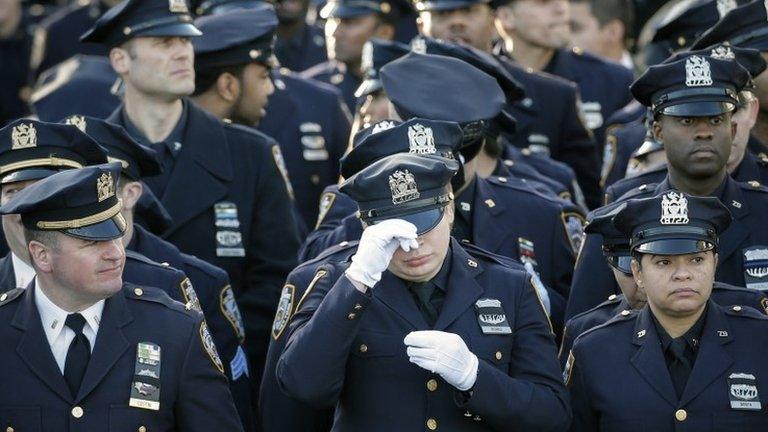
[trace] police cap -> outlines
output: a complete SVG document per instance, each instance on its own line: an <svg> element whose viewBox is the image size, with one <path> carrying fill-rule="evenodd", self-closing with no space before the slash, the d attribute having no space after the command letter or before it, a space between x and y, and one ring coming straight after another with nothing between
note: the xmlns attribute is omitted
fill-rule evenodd
<svg viewBox="0 0 768 432"><path fill-rule="evenodd" d="M628 237L616 228L613 222L613 218L625 205L624 201L607 205L596 209L590 212L587 216L587 223L584 230L588 234L598 234L602 236L602 251L608 262L611 266L625 274L632 274L630 265L631 257Z"/></svg>
<svg viewBox="0 0 768 432"><path fill-rule="evenodd" d="M51 123L27 119L19 119L8 124L0 130L0 184L4 184L21 181L42 179L62 170L81 168L88 165L107 163L106 153L93 139L77 128L69 125Z"/></svg>
<svg viewBox="0 0 768 432"><path fill-rule="evenodd" d="M91 29L82 35L80 39L83 42L99 43L111 47L119 45L128 40L135 37L170 37L174 36L183 37L201 36L201 32L194 26L186 0L124 0L99 17Z"/></svg>
<svg viewBox="0 0 768 432"><path fill-rule="evenodd" d="M50 231L60 231L68 235L82 239L102 241L121 237L126 229L126 223L120 212L122 204L116 195L116 184L120 175L120 163L110 163L65 171L52 175L29 186L20 191L7 203L0 208L0 214L20 214L22 222L26 228L33 230Z"/></svg>
<svg viewBox="0 0 768 432"><path fill-rule="evenodd" d="M628 200L625 205L616 215L613 220L615 225L630 241L630 249L635 252L659 255L677 255L701 252L717 248L719 235L729 226L732 220L730 212L717 198L691 196L675 190L671 190L653 197Z"/></svg>
<svg viewBox="0 0 768 432"><path fill-rule="evenodd" d="M278 24L277 16L273 6L264 3L258 8L237 10L198 18L194 24L203 32L202 36L193 40L193 45L195 53L195 69L198 70L243 65L255 62L261 63L269 67L277 67L278 63L273 53L274 32Z"/></svg>
<svg viewBox="0 0 768 432"><path fill-rule="evenodd" d="M462 145L462 130L458 123L415 118L403 123L389 120L380 121L356 134L353 141L354 147L348 154L341 159L341 174L345 179L350 177L375 161L387 156L399 153L408 153L426 155L435 155L452 159Z"/></svg>
<svg viewBox="0 0 768 432"><path fill-rule="evenodd" d="M143 177L148 177L160 174L162 170L155 151L140 144L131 137L123 127L103 120L87 116L74 115L66 118L63 122L77 127L97 142L106 151L108 162L120 162L123 175L133 180L139 180Z"/></svg>
<svg viewBox="0 0 768 432"><path fill-rule="evenodd" d="M745 86L750 78L748 72L737 62L687 53L683 53L676 61L652 66L631 85L631 93L641 104L651 107L654 115L686 116L697 117L712 116L732 111L738 102L738 94Z"/></svg>
<svg viewBox="0 0 768 432"><path fill-rule="evenodd" d="M707 31L692 45L692 49L700 49L717 43L726 41L735 46L757 49L763 51L768 51L768 11L764 1L752 1L730 11L718 22Z"/></svg>
<svg viewBox="0 0 768 432"><path fill-rule="evenodd" d="M414 0L414 7L417 12L442 11L446 11L465 8L478 4L492 4L491 0ZM494 5L497 2L493 2Z"/></svg>
<svg viewBox="0 0 768 432"><path fill-rule="evenodd" d="M332 18L349 19L372 14L388 15L392 13L392 6L389 2L380 0L331 0L320 10L320 17L327 20Z"/></svg>
<svg viewBox="0 0 768 432"><path fill-rule="evenodd" d="M403 219L414 224L419 235L423 234L431 230L440 222L445 208L452 200L449 184L459 167L456 161L436 156L428 156L402 153L386 157L375 162L342 183L340 190L358 202L360 219L369 224L374 224L389 219Z"/></svg>

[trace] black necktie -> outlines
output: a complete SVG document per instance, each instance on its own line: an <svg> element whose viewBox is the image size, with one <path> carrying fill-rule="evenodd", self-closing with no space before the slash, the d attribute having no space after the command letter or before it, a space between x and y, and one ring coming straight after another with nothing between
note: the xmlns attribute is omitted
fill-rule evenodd
<svg viewBox="0 0 768 432"><path fill-rule="evenodd" d="M436 288L430 280L429 282L415 283L408 284L410 289L416 297L419 310L430 327L434 327L438 316L438 309L430 301L431 298Z"/></svg>
<svg viewBox="0 0 768 432"><path fill-rule="evenodd" d="M671 354L671 361L669 364L669 370L678 398L682 397L683 392L691 372L692 368L690 361L685 355L686 345L685 339L681 337L672 340L668 350Z"/></svg>
<svg viewBox="0 0 768 432"><path fill-rule="evenodd" d="M89 341L83 333L83 328L85 324L85 319L81 314L75 313L67 316L65 323L66 326L75 332L75 337L70 344L65 361L64 374L64 378L74 397L76 396L85 373L91 354Z"/></svg>

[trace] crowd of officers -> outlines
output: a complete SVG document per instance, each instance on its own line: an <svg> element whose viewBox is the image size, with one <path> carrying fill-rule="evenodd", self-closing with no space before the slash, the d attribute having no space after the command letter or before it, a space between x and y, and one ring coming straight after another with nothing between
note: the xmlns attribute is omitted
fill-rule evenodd
<svg viewBox="0 0 768 432"><path fill-rule="evenodd" d="M246 432L415 431L767 431L768 427L768 141L768 1L702 0L301 0L122 0L44 1L0 0L0 367L0 431L242 431Z"/></svg>

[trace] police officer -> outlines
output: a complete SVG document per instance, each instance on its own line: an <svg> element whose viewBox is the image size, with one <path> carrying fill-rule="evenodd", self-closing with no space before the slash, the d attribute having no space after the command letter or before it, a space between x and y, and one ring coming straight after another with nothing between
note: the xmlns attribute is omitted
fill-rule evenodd
<svg viewBox="0 0 768 432"><path fill-rule="evenodd" d="M144 192L142 177L156 175L161 169L154 151L137 143L121 127L102 120L84 116L71 116L64 121L79 128L98 143L108 156L109 161L121 163L121 178L117 186L117 192L122 204L121 213L126 222L123 244L127 251L143 258L161 268L169 268L182 274L183 278L166 291L171 298L191 307L204 314L218 352L225 361L225 373L230 381L230 388L245 431L253 429L251 390L248 367L243 344L245 337L241 314L237 306L228 275L223 270L193 256L181 253L175 246L151 233L134 221L139 198ZM132 283L166 288L145 278L157 272L151 270L147 272L132 271L126 266L126 280Z"/></svg>
<svg viewBox="0 0 768 432"><path fill-rule="evenodd" d="M603 255L610 266L622 294L613 294L603 303L568 320L565 327L559 353L561 362L564 367L575 339L584 332L608 321L625 310L641 310L648 302L644 291L640 290L632 273L629 240L613 225L612 218L623 208L623 204L602 207L590 213L587 225L585 229L588 233L595 233L601 235L603 240L602 247ZM749 289L730 285L714 281L711 297L714 302L722 306L739 305L746 305L768 314L768 298L763 291Z"/></svg>
<svg viewBox="0 0 768 432"><path fill-rule="evenodd" d="M355 92L355 96L360 102L355 113L353 128L353 134L361 129L366 128L379 121L389 119L388 104L388 99L379 78L379 72L382 67L392 61L410 52L410 47L400 42L373 38L364 45L361 62L361 68L364 74L364 79Z"/></svg>
<svg viewBox="0 0 768 432"><path fill-rule="evenodd" d="M477 259L468 254L449 234L453 214L449 181L459 167L453 161L437 157L402 154L379 160L342 184L342 191L357 199L366 228L350 265L329 266L329 277L320 279L291 320L288 343L277 367L277 379L290 396L320 406L330 407L338 403L333 430L435 430L504 430L514 423L519 430L561 430L568 422L568 402L563 397L549 325L528 275L487 259ZM336 346L335 350L321 350L320 346ZM524 401L512 395L525 392ZM305 362L310 352L313 362Z"/></svg>
<svg viewBox="0 0 768 432"><path fill-rule="evenodd" d="M281 170L282 162L277 144L253 129L223 123L185 99L194 89L193 52L189 38L201 34L191 21L186 3L155 0L128 0L107 12L82 39L110 46L110 62L125 83L124 103L107 119L124 127L134 139L157 150L162 162L163 174L144 179L172 217L173 225L161 236L181 250L222 268L229 274L238 303L245 319L250 365L260 374L260 365L267 348L269 328L279 292L286 275L295 265L298 239L292 205Z"/></svg>
<svg viewBox="0 0 768 432"><path fill-rule="evenodd" d="M117 163L70 170L53 175L26 188L0 208L2 214L21 214L27 245L36 274L34 281L27 289L16 289L0 296L0 318L2 339L15 349L4 350L0 358L3 368L0 421L10 429L35 429L77 431L131 429L242 430L215 348L202 315L172 300L160 290L122 283L124 252L120 239L125 228L116 191L121 166ZM21 400L30 408L18 408Z"/></svg>
<svg viewBox="0 0 768 432"><path fill-rule="evenodd" d="M310 0L298 0L293 2L277 2L276 7L279 23L276 40L275 53L281 65L293 71L299 72L321 63L327 61L327 54L324 35L321 27L307 23L307 14Z"/></svg>
<svg viewBox="0 0 768 432"><path fill-rule="evenodd" d="M759 157L747 151L750 132L755 125L759 106L755 93L754 84L749 83L738 95L738 104L732 118L737 127L733 140L733 144L726 167L731 177L741 182L757 181L761 183L768 183L768 157L763 156ZM667 62L675 61L680 58L693 54L718 58L729 59L736 61L748 71L751 77L759 76L766 68L766 63L759 51L752 49L733 47L727 44L719 44L708 48L670 57ZM606 202L611 202L630 190L643 184L657 183L663 180L666 174L666 166L650 170L633 177L620 181L606 189ZM662 146L658 151L664 151Z"/></svg>
<svg viewBox="0 0 768 432"><path fill-rule="evenodd" d="M701 49L717 43L727 42L734 46L757 49L763 53L768 52L768 39L765 35L768 28L768 11L758 2L750 2L732 10L694 42L691 49ZM755 78L755 94L760 102L760 109L756 126L753 132L753 139L750 143L750 150L758 154L767 152L768 148L764 145L768 142L768 94L766 90L768 86L768 73L764 72Z"/></svg>
<svg viewBox="0 0 768 432"><path fill-rule="evenodd" d="M327 3L319 15L325 20L325 34L329 60L306 70L300 75L334 85L341 90L345 102L350 112L354 112L358 101L354 95L362 80L361 62L363 45L371 38L393 39L394 33L395 13L390 3L379 0L368 1L354 0L335 0Z"/></svg>
<svg viewBox="0 0 768 432"><path fill-rule="evenodd" d="M768 417L762 408L767 399L763 390L768 384L768 369L762 360L768 352L766 334L768 320L763 313L742 305L720 306L710 298L721 245L717 235L725 230L731 219L728 209L716 197L696 197L673 190L668 190L654 197L628 201L625 208L614 217L615 226L630 240L632 273L649 304L638 312L623 312L614 319L577 337L564 374L571 393L574 416L571 431L686 430L738 431L766 429Z"/></svg>
<svg viewBox="0 0 768 432"><path fill-rule="evenodd" d="M27 115L29 111L27 104L29 96L28 78L29 74L29 60L31 53L32 39L30 17L24 12L21 0L9 0L4 2L0 14L0 61L4 65L0 70L0 118L0 127L17 118Z"/></svg>
<svg viewBox="0 0 768 432"><path fill-rule="evenodd" d="M499 45L500 52L505 52L524 67L547 72L564 78L577 84L582 99L581 110L587 125L594 132L597 143L603 148L605 122L612 113L622 108L632 99L628 90L633 78L632 72L620 65L606 61L576 48L567 48L570 43L569 3L564 0L541 3L531 0L504 0L498 2L498 21L504 35L503 44Z"/></svg>
<svg viewBox="0 0 768 432"><path fill-rule="evenodd" d="M696 55L689 55L669 63L653 66L633 84L632 92L641 103L652 108L654 119L652 126L654 138L664 146L668 161L668 173L664 182L635 189L624 197L657 194L672 188L694 195L718 197L729 209L734 216L734 222L722 235L716 279L733 285L759 289L762 278L756 278L757 259L768 240L768 233L761 229L765 217L768 213L768 190L758 182L738 183L727 175L727 163L736 127L732 120L732 113L738 103L737 96L749 79L749 73L734 61ZM567 315L571 317L600 303L609 295L618 291L601 253L599 236L588 235L576 264Z"/></svg>
<svg viewBox="0 0 768 432"><path fill-rule="evenodd" d="M579 98L575 85L547 74L536 73L519 66L505 56L495 56L512 76L521 83L525 90L525 97L508 105L509 112L518 120L515 132L507 131L503 134L511 144L548 155L571 166L575 172L580 186L584 193L586 202L591 208L600 205L601 195L599 184L599 164L597 146L589 131L582 121L577 106ZM468 44L477 49L488 53L492 52L492 45L499 23L494 21L496 3L476 0L449 1L438 0L418 2L416 7L420 12L420 33L433 38Z"/></svg>

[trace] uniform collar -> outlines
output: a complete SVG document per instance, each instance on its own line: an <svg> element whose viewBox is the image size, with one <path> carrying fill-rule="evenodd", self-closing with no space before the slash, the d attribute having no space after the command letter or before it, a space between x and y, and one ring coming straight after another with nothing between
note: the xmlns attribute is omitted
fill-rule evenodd
<svg viewBox="0 0 768 432"><path fill-rule="evenodd" d="M432 280L435 286L445 292L447 291L450 273L452 257L452 253L450 245L449 246L447 253L442 264L441 268L437 274Z"/></svg>
<svg viewBox="0 0 768 432"><path fill-rule="evenodd" d="M19 258L15 253L11 252L12 265L14 273L17 288L26 288L29 284L34 278L36 273L34 269L28 264Z"/></svg>
<svg viewBox="0 0 768 432"><path fill-rule="evenodd" d="M42 325L49 343L52 345L61 334L64 327L65 319L70 314L53 303L38 286L35 286L35 302L41 318ZM93 330L94 334L98 334L99 327L105 302L101 300L91 306L79 312L85 319L88 326ZM39 285L40 281L35 278L35 284Z"/></svg>
<svg viewBox="0 0 768 432"><path fill-rule="evenodd" d="M697 351L700 344L702 334L707 315L707 305L705 305L705 309L691 328L686 333L681 336L685 340L687 345L693 352ZM658 337L662 347L662 352L666 352L671 344L673 339L659 322L655 316L651 313L652 320L654 324Z"/></svg>
<svg viewBox="0 0 768 432"><path fill-rule="evenodd" d="M181 115L175 126L169 135L162 142L167 144L172 152L178 152L179 149L174 148L172 144L177 142L181 143L183 140L188 118L188 102L182 98L182 103L183 107ZM138 141L143 145L151 147L151 145L157 143L150 142L148 138L132 122L128 117L125 109L123 105L120 114L120 119L122 124L131 137L132 137Z"/></svg>

